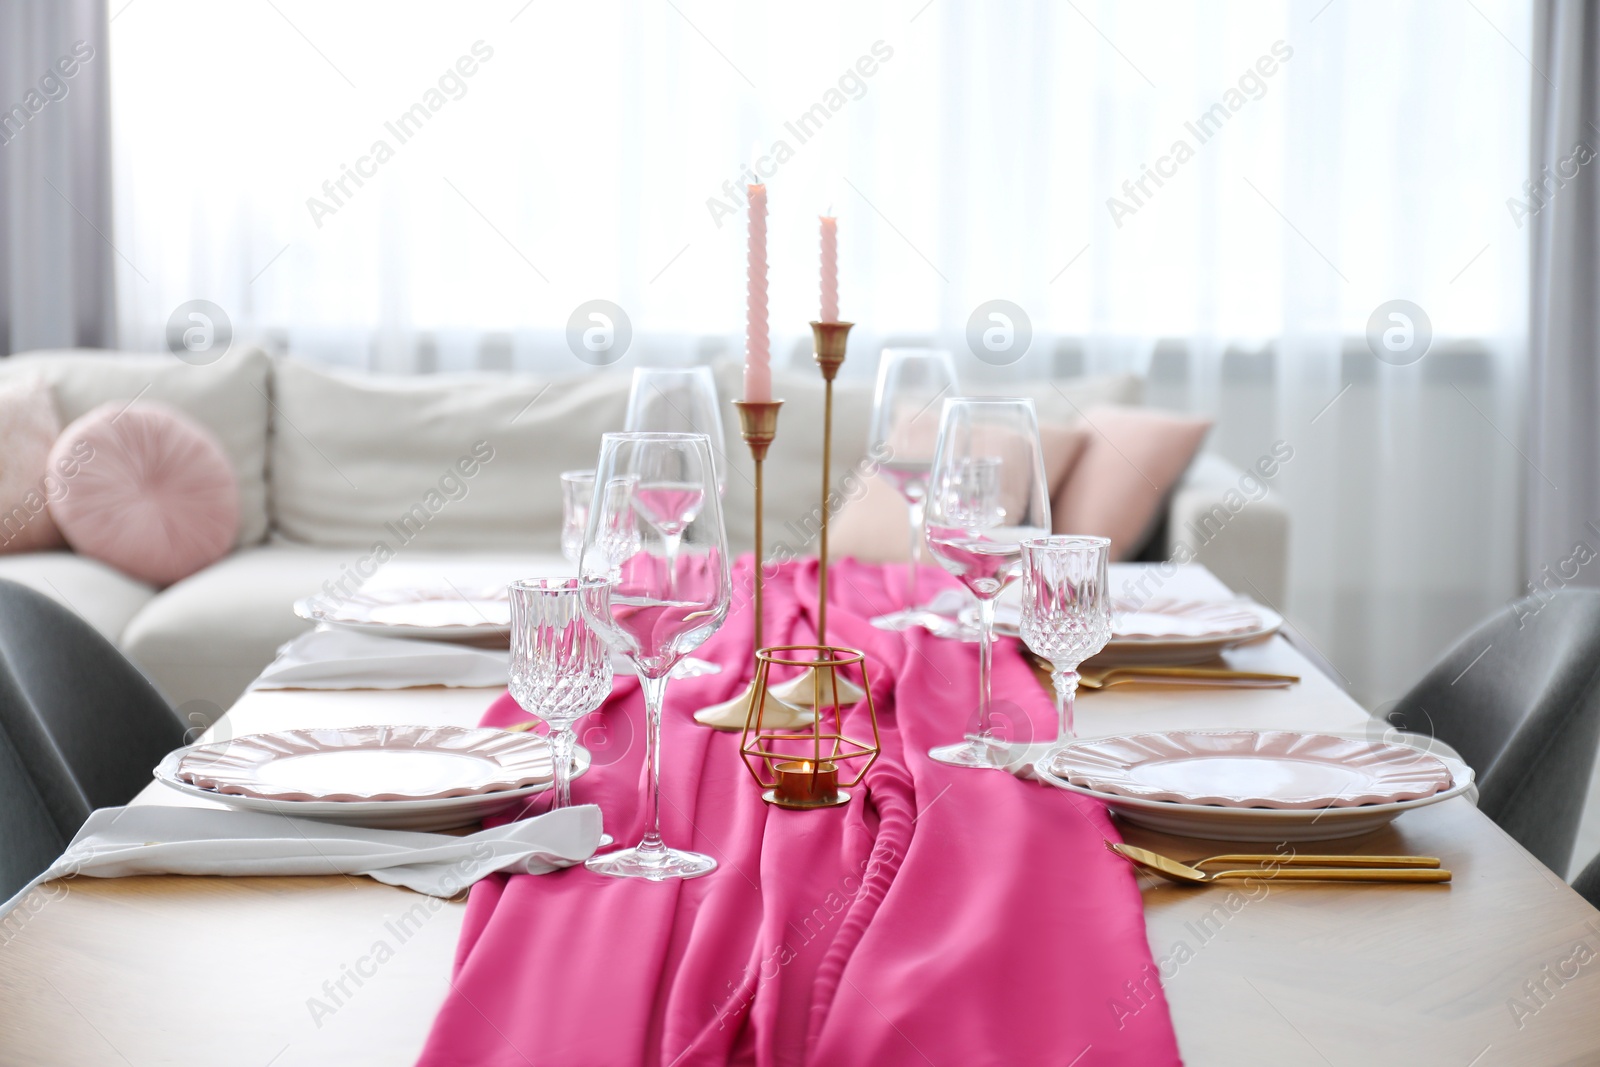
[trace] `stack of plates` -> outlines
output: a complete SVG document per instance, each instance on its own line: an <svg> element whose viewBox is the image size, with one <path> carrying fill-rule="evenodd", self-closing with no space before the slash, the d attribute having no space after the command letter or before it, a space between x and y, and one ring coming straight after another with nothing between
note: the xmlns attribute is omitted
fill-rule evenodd
<svg viewBox="0 0 1600 1067"><path fill-rule="evenodd" d="M384 636L480 643L510 639L510 605L503 589L499 596L477 593L469 595L418 588L410 590L357 593L336 603L317 596L295 602L294 612L302 618L340 628Z"/></svg>
<svg viewBox="0 0 1600 1067"><path fill-rule="evenodd" d="M280 731L185 747L168 755L154 773L158 779L183 793L244 809L373 828L435 830L467 825L503 811L552 786L553 768L546 739L531 733L443 726L371 726L340 729L323 728ZM579 746L575 756L574 777L588 769L589 754Z"/></svg>
<svg viewBox="0 0 1600 1067"><path fill-rule="evenodd" d="M1292 731L1176 731L1077 741L1047 755L1034 768L1041 779L1066 790L1095 798L1133 824L1176 835L1246 841L1308 841L1352 836L1380 828L1405 811L1460 795L1471 789L1474 774L1459 758L1402 744Z"/></svg>
<svg viewBox="0 0 1600 1067"><path fill-rule="evenodd" d="M1114 606L1112 638L1104 650L1085 663L1092 668L1141 665L1186 665L1210 661L1228 649L1264 639L1279 631L1284 619L1272 610L1247 599L1223 600L1156 599L1142 602L1119 600ZM996 632L1017 637L1020 625L1020 606L1009 598L996 605ZM975 607L965 613L962 621L975 622Z"/></svg>

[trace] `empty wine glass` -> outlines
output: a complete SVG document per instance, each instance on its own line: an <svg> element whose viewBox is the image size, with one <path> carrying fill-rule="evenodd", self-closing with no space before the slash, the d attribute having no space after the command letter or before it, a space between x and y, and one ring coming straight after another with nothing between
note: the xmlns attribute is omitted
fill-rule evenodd
<svg viewBox="0 0 1600 1067"><path fill-rule="evenodd" d="M563 556L571 563L576 565L581 555L594 486L594 470L571 470L560 473L563 507L563 522L561 534L561 548Z"/></svg>
<svg viewBox="0 0 1600 1067"><path fill-rule="evenodd" d="M583 581L573 578L543 578L514 581L509 588L511 620L510 694L523 709L547 724L554 768L554 809L571 804L570 781L575 738L572 729L577 720L599 708L611 691L613 674L609 650L583 616Z"/></svg>
<svg viewBox="0 0 1600 1067"><path fill-rule="evenodd" d="M871 619L874 625L887 630L903 630L914 624L920 613L916 595L917 569L921 555L923 513L943 399L956 393L955 365L948 351L918 348L885 348L880 359L869 440L872 453L886 455L877 472L908 502L910 544L904 609Z"/></svg>
<svg viewBox="0 0 1600 1067"><path fill-rule="evenodd" d="M725 490L727 473L723 424L715 381L710 367L701 366L689 368L635 368L623 429L627 432L702 433L709 438L716 474L715 482L719 494Z"/></svg>
<svg viewBox="0 0 1600 1067"><path fill-rule="evenodd" d="M1108 586L1109 538L1089 536L1052 536L1024 541L1020 635L1031 651L1051 663L1058 719L1057 747L1074 738L1074 699L1079 679L1077 668L1085 660L1102 650L1111 637L1111 602Z"/></svg>
<svg viewBox="0 0 1600 1067"><path fill-rule="evenodd" d="M931 749L930 757L950 765L980 768L1004 768L1006 761L1002 744L995 736L991 719L992 655L996 597L1021 574L1022 542L1047 535L1051 525L1049 498L1033 401L1015 398L953 398L945 401L927 494L924 530L930 554L978 598L980 613L979 697L976 728L963 742Z"/></svg>
<svg viewBox="0 0 1600 1067"><path fill-rule="evenodd" d="M646 702L646 829L639 846L590 858L586 866L600 874L656 880L693 877L713 871L717 862L708 856L667 847L660 834L660 727L666 682L676 664L720 628L731 606L731 583L725 531L715 481L713 452L705 434L653 433L608 433L602 437L595 490L580 568L585 581L584 615L614 650L634 664ZM670 536L660 523L661 514L676 514Z"/></svg>

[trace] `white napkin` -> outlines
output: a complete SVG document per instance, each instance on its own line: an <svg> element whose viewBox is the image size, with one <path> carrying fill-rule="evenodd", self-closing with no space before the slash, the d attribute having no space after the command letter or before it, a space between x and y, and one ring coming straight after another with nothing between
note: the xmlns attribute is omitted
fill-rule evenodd
<svg viewBox="0 0 1600 1067"><path fill-rule="evenodd" d="M296 638L279 648L277 659L260 675L252 688L385 689L430 685L461 687L502 687L508 684L509 652L444 642L386 637L335 628L319 628Z"/></svg>
<svg viewBox="0 0 1600 1067"><path fill-rule="evenodd" d="M248 876L365 875L385 883L448 899L491 872L541 874L580 863L593 854L603 839L600 807L590 804L561 809L464 836L357 828L284 816L227 809L145 805L95 810L59 859L0 908L1 919L37 885L67 876L115 877L157 874Z"/></svg>

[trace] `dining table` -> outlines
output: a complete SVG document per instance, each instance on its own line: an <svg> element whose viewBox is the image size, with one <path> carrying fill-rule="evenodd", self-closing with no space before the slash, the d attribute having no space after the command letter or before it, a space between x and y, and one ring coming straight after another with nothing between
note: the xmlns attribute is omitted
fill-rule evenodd
<svg viewBox="0 0 1600 1067"><path fill-rule="evenodd" d="M1159 980L1184 1062L1195 1065L1301 1064L1471 1067L1600 1064L1600 914L1478 810L1468 795L1422 807L1363 837L1317 844L1314 850L1437 856L1454 874L1449 885L1366 885L1258 882L1248 890L1182 886L1140 875L1146 933L1157 974L1134 976L1104 1010L1130 1020L1154 1003L1144 990ZM343 875L300 877L79 877L50 884L51 892L0 921L0 1065L59 1067L112 1064L271 1067L414 1063L448 994L466 905ZM1299 683L1283 688L1202 688L1128 684L1080 694L1076 709L1081 737L1185 729L1293 730L1383 737L1383 728L1285 632L1223 654L1233 669L1297 675ZM431 686L401 689L251 689L210 729L207 740L290 728L402 724L478 725L495 690ZM1116 577L1127 589L1143 577L1165 597L1222 598L1235 595L1199 564L1159 572L1119 566ZM1125 841L1176 858L1260 849L1170 836L1119 823ZM398 943L331 1012L307 1009L380 939ZM206 805L152 780L132 804ZM939 1046L903 1049L902 1062L946 1067ZM1052 1067L1093 1067L1092 1049L1063 1048ZM1016 953L1060 953L1059 967L1075 966L1062 945L1017 944ZM1013 987L1003 995L1026 1003L1030 989ZM1019 790L1052 787L1019 780Z"/></svg>

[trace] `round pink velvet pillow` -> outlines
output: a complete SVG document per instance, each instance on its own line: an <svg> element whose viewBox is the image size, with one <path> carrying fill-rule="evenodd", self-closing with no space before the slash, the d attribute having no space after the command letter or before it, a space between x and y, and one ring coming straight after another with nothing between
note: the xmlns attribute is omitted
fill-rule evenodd
<svg viewBox="0 0 1600 1067"><path fill-rule="evenodd" d="M239 527L239 492L236 476L223 449L211 433L183 414L159 404L112 401L93 409L70 424L53 445L49 459L52 470L67 462L76 469L63 496L49 503L50 513L75 552L104 562L133 577L158 586L166 586L200 570L231 552Z"/></svg>

